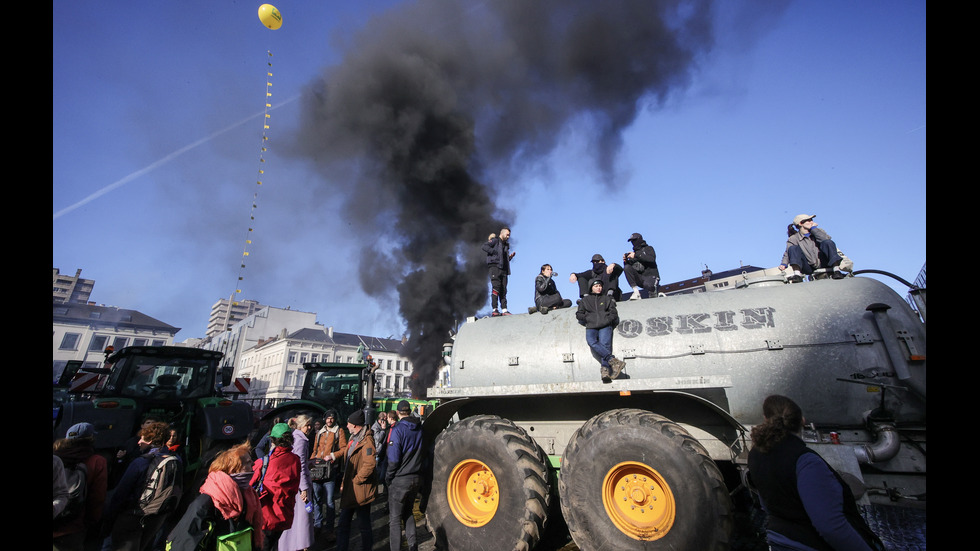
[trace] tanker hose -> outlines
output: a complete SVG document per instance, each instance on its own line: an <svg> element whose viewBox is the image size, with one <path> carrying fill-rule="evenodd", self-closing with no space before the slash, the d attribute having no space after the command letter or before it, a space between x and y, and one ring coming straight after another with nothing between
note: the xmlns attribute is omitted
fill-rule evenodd
<svg viewBox="0 0 980 551"><path fill-rule="evenodd" d="M874 423L871 428L876 434L876 439L873 443L855 447L854 451L860 464L870 464L876 462L888 461L897 455L900 449L900 437L894 425L881 423Z"/></svg>

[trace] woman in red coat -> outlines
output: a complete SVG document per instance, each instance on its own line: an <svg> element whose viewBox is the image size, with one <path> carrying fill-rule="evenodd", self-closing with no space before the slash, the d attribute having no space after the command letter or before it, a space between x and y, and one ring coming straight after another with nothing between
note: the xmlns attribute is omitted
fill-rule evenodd
<svg viewBox="0 0 980 551"><path fill-rule="evenodd" d="M300 484L300 458L292 452L293 437L292 431L286 423L275 424L270 433L270 441L274 447L267 458L257 459L253 468L253 475L250 483L254 488L261 479L262 485L258 495L262 509L263 523L262 528L264 536L263 551L275 550L281 534L292 525L296 498ZM268 462L263 477L263 462Z"/></svg>

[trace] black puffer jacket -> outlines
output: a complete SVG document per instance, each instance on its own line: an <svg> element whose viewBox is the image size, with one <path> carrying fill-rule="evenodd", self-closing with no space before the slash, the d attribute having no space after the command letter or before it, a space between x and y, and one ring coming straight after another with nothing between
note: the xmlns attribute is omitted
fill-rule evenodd
<svg viewBox="0 0 980 551"><path fill-rule="evenodd" d="M614 327L618 325L619 321L618 312L616 306L616 302L612 296L601 294L590 294L583 297L578 301L578 309L576 313L576 317L579 323L589 329L599 329L611 326ZM590 283L590 290L593 283L597 281L601 283L601 280L593 279Z"/></svg>

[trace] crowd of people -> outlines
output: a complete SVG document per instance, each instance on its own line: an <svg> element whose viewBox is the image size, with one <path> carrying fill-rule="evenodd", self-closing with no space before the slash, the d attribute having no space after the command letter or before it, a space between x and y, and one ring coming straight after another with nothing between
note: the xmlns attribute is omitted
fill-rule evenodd
<svg viewBox="0 0 980 551"><path fill-rule="evenodd" d="M590 269L570 274L569 283L578 283L578 293L576 318L586 329L586 341L600 365L600 378L603 383L610 383L621 375L626 363L612 354L613 332L619 322L616 303L623 299L619 284L620 276L624 274L631 289L629 301L658 297L660 276L655 249L638 233L632 233L627 240L633 249L623 254L623 264L607 263L602 255L597 253L592 256ZM800 282L805 276L841 279L853 265L838 249L831 237L814 222L815 215L799 214L787 228L788 237L780 268L790 282ZM504 227L498 233L491 233L482 248L485 253L490 283L491 317L512 315L507 308L507 288L511 262L516 254L510 250L511 229ZM542 264L534 283L534 306L528 307L528 314L547 314L552 310L572 307L572 301L562 297L554 280L556 273L551 264Z"/></svg>
<svg viewBox="0 0 980 551"><path fill-rule="evenodd" d="M422 445L421 421L407 400L399 401L395 411L378 413L378 422L368 425L364 410L355 410L347 419L346 430L338 424L338 412L328 411L321 419L304 413L277 421L254 448L247 441L216 454L200 487L189 489L185 507L178 508L175 502L150 514L146 512L144 498L161 458L172 457L181 463L178 472L184 474L179 445L173 443L176 430L156 417L148 416L131 442L116 456L123 466L115 484L111 484L107 459L95 451L95 427L90 423L75 424L53 446L53 548L57 551L96 549L104 551L194 551L215 549L220 539L247 539L256 551L298 551L311 549L315 543L334 543L337 551L348 551L353 520L356 516L362 551L373 549L372 505L382 500L390 514L391 549L400 549L404 539L411 551L419 548L413 509L425 482L424 469L429 463ZM76 494L77 470L85 488L80 504ZM331 463L328 469L311 469L315 463Z"/></svg>

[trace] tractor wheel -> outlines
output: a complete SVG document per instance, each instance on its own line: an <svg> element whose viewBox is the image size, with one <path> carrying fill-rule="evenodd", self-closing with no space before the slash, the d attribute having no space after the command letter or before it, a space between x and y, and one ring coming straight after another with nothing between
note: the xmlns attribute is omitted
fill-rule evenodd
<svg viewBox="0 0 980 551"><path fill-rule="evenodd" d="M427 518L435 535L437 549L467 550L472 549L531 550L539 540L546 524L550 493L545 455L525 431L508 420L488 414L467 418L447 428L436 440L433 457L433 476Z"/></svg>
<svg viewBox="0 0 980 551"><path fill-rule="evenodd" d="M701 444L679 425L661 416L639 409L617 409L597 415L584 424L573 436L564 453L559 479L560 502L563 515L575 544L583 551L602 549L665 550L684 551L728 551L733 527L733 507L720 471Z"/></svg>

